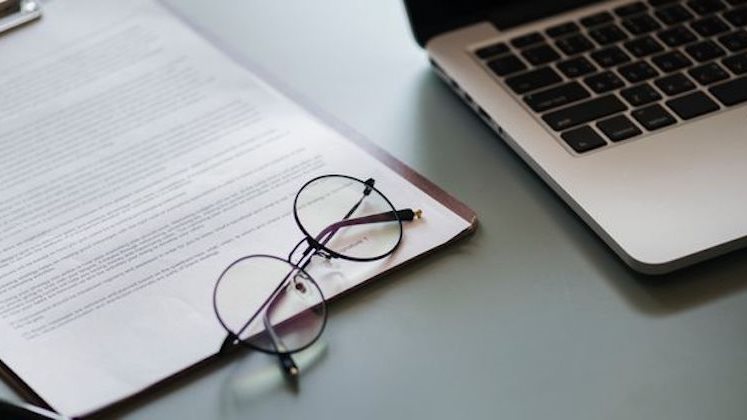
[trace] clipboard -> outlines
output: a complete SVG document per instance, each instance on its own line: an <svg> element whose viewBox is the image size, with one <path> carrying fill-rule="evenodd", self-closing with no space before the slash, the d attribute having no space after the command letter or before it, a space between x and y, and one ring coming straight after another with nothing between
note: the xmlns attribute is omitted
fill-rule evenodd
<svg viewBox="0 0 747 420"><path fill-rule="evenodd" d="M10 31L18 27L39 19L42 15L42 10L38 0L0 0L0 34Z"/></svg>
<svg viewBox="0 0 747 420"><path fill-rule="evenodd" d="M250 60L213 36L209 31L189 21L186 17L166 4L159 2L185 25L210 42L216 48L267 83L292 101L300 105L304 110L327 126L336 131L361 148L418 188L467 222L467 227L447 242L426 251L405 262L392 267L343 292L333 299L336 300L390 273L436 252L473 233L478 225L476 213L466 205L431 182L417 172L318 107L311 101L295 92L258 64ZM113 401L109 404L94 411L83 414L84 417L112 414L119 408L125 407L149 394L180 381L192 381L198 377L199 372L203 372L223 360L232 360L232 356L223 359L222 355L214 354L185 367L136 392L125 398ZM0 376L27 400L42 407L51 408L41 396L7 365L0 360ZM36 8L36 18L30 16L24 21L14 27L33 20L41 16L41 10ZM24 0L27 2L38 3L38 0Z"/></svg>

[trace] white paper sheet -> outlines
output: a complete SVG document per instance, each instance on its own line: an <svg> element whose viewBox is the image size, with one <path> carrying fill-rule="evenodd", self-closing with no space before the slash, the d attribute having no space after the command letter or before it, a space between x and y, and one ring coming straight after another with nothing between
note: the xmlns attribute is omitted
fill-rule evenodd
<svg viewBox="0 0 747 420"><path fill-rule="evenodd" d="M329 298L394 265L403 262L455 237L469 224L226 57L157 4L147 0L71 0L48 4L43 21L0 38L0 233L0 358L50 405L68 416L89 413L130 395L216 353L224 335L212 312L211 291L223 267L244 254L259 253L285 255L302 236L291 217L292 198L303 182L323 173L343 173L362 178L372 177L397 207L422 208L426 218L406 226L404 242L393 258L373 263L340 264L334 274L317 279Z"/></svg>

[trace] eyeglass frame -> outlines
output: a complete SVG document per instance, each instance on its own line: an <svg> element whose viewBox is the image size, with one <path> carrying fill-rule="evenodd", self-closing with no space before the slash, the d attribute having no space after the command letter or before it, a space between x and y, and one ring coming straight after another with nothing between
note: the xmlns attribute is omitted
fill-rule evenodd
<svg viewBox="0 0 747 420"><path fill-rule="evenodd" d="M293 248L286 259L271 254L252 254L241 257L230 263L221 273L213 289L213 309L217 319L227 334L218 352L219 355L237 344L263 353L277 355L283 372L289 379L296 380L300 372L291 354L305 350L316 342L322 334L327 324L327 301L319 284L305 270L313 257L319 255L328 260L335 258L358 262L370 262L380 260L393 254L401 244L404 234L402 222L418 219L422 216L422 210L403 209L397 210L388 197L375 187L375 181L372 177L364 181L348 175L338 174L325 174L311 179L300 187L293 201L293 210L294 220L304 236ZM266 317L267 307L285 285L293 274L298 272L311 281L317 289L321 298L320 305L324 306L324 314L321 326L313 339L304 345L289 351L281 351L278 347L283 347L272 331L268 334L276 350L272 351L252 344L239 337L260 313L264 312ZM233 332L222 318L218 309L217 296L221 281L229 270L237 264L248 259L257 257L274 259L286 263L290 266L290 270L267 298L257 309L238 332ZM347 179L366 185L362 197L341 220L326 227L315 237L308 233L301 222L298 213L298 201L300 193L309 185L321 179L334 177ZM348 226L397 221L399 228L398 239L389 251L374 257L357 257L345 255L330 249L325 246L340 228ZM392 210L354 219L348 219L372 191L381 196ZM302 253L297 264L292 261L292 257L305 241L308 245ZM357 223L340 224L346 221L357 221ZM265 322L266 329L274 329Z"/></svg>

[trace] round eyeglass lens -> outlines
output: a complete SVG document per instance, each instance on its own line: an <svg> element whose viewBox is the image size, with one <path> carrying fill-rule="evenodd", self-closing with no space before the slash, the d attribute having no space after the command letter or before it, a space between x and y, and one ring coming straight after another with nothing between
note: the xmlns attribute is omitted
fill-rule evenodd
<svg viewBox="0 0 747 420"><path fill-rule="evenodd" d="M301 268L277 257L262 255L253 255L236 261L225 270L216 283L213 299L214 308L219 321L226 331L241 340L241 342L255 349L270 353L290 353L301 350L311 344L320 336L326 321L326 306L322 292L314 280Z"/></svg>
<svg viewBox="0 0 747 420"><path fill-rule="evenodd" d="M402 223L389 200L374 187L372 179L366 182L342 175L328 175L316 178L304 185L298 193L294 203L294 215L299 226L306 235L324 249L334 255L353 260L364 261L379 259L391 253L398 245L402 237Z"/></svg>

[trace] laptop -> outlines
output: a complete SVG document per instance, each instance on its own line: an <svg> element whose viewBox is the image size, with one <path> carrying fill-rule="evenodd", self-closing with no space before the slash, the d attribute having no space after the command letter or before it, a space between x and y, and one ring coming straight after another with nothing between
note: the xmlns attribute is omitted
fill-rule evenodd
<svg viewBox="0 0 747 420"><path fill-rule="evenodd" d="M745 246L747 242L747 27L747 0L647 0L643 1L537 0L466 0L460 1L404 0L416 40L427 50L433 69L632 269L649 274L663 274Z"/></svg>

